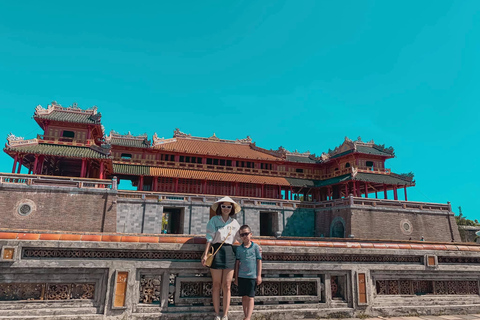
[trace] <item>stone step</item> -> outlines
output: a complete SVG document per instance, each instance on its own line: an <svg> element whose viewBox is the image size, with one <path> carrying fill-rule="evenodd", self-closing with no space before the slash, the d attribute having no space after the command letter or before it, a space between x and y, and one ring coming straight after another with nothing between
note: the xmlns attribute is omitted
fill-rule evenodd
<svg viewBox="0 0 480 320"><path fill-rule="evenodd" d="M46 317L59 316L74 315L72 316L82 315L82 317L91 316L98 316L98 309L95 307L81 307L79 308L53 308L31 309L16 309L0 310L0 319L26 319L26 317L33 317L32 319L36 317L40 317L44 316Z"/></svg>

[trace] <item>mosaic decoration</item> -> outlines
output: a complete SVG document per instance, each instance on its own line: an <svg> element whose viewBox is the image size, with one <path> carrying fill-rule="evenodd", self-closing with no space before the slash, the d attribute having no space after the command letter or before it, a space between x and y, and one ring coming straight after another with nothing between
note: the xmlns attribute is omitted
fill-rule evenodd
<svg viewBox="0 0 480 320"><path fill-rule="evenodd" d="M139 303L143 303L147 304L158 303L160 302L161 290L161 276L150 276L142 275L140 281L140 294Z"/></svg>
<svg viewBox="0 0 480 320"><path fill-rule="evenodd" d="M177 260L195 260L200 261L202 252L176 251L134 251L112 250L84 249L61 249L51 248L47 249L27 248L23 248L22 258L58 258L81 259L124 259ZM342 262L365 263L408 263L423 264L423 256L365 255L328 255L306 254L289 254L263 253L262 257L264 261L300 261L323 262Z"/></svg>
<svg viewBox="0 0 480 320"><path fill-rule="evenodd" d="M95 289L95 284L85 283L54 283L56 284L48 283L0 283L0 301L36 300L73 300L94 299Z"/></svg>
<svg viewBox="0 0 480 320"><path fill-rule="evenodd" d="M378 295L422 295L426 294L441 295L479 295L478 281L433 281L423 280L419 281L413 280L376 280L376 290Z"/></svg>
<svg viewBox="0 0 480 320"><path fill-rule="evenodd" d="M297 295L317 296L317 282L311 281L290 281L286 282L274 281L270 281L264 278L264 281L261 285L257 287L256 296L299 296ZM212 291L212 282L182 282L180 288L180 298L206 298L211 297ZM238 287L232 283L231 292L233 296L238 296Z"/></svg>

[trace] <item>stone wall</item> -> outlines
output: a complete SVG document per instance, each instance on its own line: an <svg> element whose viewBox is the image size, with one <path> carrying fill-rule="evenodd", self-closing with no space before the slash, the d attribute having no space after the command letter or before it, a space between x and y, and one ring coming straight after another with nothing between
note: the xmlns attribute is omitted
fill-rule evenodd
<svg viewBox="0 0 480 320"><path fill-rule="evenodd" d="M453 233L454 241L458 242L462 241L452 212L436 211L425 211L383 207L381 205L374 207L354 206L341 206L326 208L316 209L316 236L321 236L330 237L331 233L332 223L336 220L344 221L345 233L345 237L352 237L364 239L387 239L410 240L419 240L423 239L429 241L438 241L451 242Z"/></svg>
<svg viewBox="0 0 480 320"><path fill-rule="evenodd" d="M112 320L131 319L212 319L211 282L209 271L198 263L204 248L204 238L117 234L113 235L77 234L33 234L12 231L0 233L0 299L2 304L0 315L22 320L27 316L54 319L108 319ZM281 320L325 317L384 316L418 314L427 315L460 312L480 312L480 271L478 253L480 246L416 242L412 244L405 242L371 242L350 240L326 241L285 240L270 238L254 238L263 247L263 283L257 290L255 313L258 317ZM241 297L236 295L237 288L233 286L232 306L229 319L242 320ZM25 240L21 239L56 239L52 240Z"/></svg>
<svg viewBox="0 0 480 320"><path fill-rule="evenodd" d="M0 228L14 228L46 230L80 231L103 232L115 232L117 211L116 204L116 191L96 188L86 189L66 187L42 186L14 185L0 184Z"/></svg>

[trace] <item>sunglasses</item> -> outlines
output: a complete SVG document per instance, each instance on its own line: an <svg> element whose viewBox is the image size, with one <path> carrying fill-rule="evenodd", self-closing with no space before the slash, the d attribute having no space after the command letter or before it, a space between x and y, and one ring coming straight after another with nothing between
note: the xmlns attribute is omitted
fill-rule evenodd
<svg viewBox="0 0 480 320"><path fill-rule="evenodd" d="M247 232L249 233L241 233L240 236L243 237L247 236L252 232Z"/></svg>
<svg viewBox="0 0 480 320"><path fill-rule="evenodd" d="M221 208L224 209L230 209L233 207L230 205L221 205Z"/></svg>

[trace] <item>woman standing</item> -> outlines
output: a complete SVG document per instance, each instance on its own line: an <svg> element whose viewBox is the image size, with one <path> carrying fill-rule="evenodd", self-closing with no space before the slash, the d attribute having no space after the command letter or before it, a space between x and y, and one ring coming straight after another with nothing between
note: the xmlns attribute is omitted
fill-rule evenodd
<svg viewBox="0 0 480 320"><path fill-rule="evenodd" d="M231 284L233 277L235 264L236 260L232 245L235 240L240 241L238 232L240 227L239 223L232 216L241 211L241 207L229 197L225 197L215 202L209 209L217 215L211 218L207 225L206 237L207 241L206 247L201 262L205 267L206 255L212 246L215 252L220 247L214 258L213 262L210 268L213 283L212 292L213 303L216 315L214 320L228 320L228 311L230 306L231 290ZM220 319L220 288L223 292L223 317Z"/></svg>

